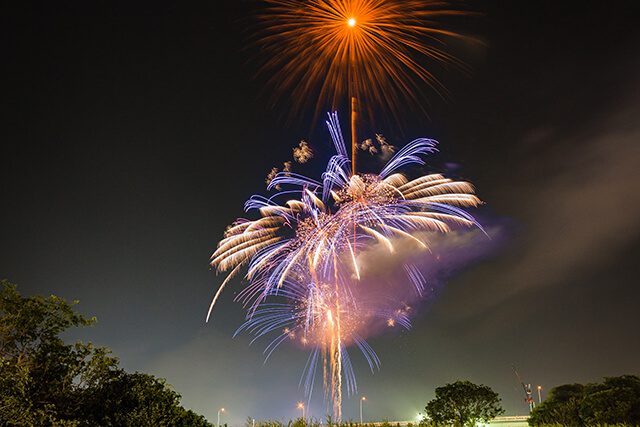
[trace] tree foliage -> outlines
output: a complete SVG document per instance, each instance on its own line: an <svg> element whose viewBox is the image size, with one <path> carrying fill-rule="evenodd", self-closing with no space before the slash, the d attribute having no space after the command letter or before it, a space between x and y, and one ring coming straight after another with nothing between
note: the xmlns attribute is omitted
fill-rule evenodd
<svg viewBox="0 0 640 427"><path fill-rule="evenodd" d="M83 410L82 418L86 419L88 425L103 426L133 427L142 426L211 426L204 418L186 409L179 405L180 395L167 384L165 380L143 373L127 373L121 370L117 375L98 389L88 398Z"/></svg>
<svg viewBox="0 0 640 427"><path fill-rule="evenodd" d="M530 425L536 425L554 423L559 423L568 426L574 426L579 424L580 403L584 393L584 385L575 383L573 384L566 384L550 389L547 399L535 408L531 413L528 421Z"/></svg>
<svg viewBox="0 0 640 427"><path fill-rule="evenodd" d="M640 377L633 375L624 375L619 377L606 377L602 383L590 383L585 386L581 384L566 384L550 389L548 398L531 412L529 422L530 426L537 426L556 423L570 426L626 424L640 426Z"/></svg>
<svg viewBox="0 0 640 427"><path fill-rule="evenodd" d="M434 425L451 425L457 427L473 427L479 422L487 422L504 412L497 394L489 386L473 384L469 381L457 381L453 384L449 383L444 386L435 389L435 399L431 400L425 408L425 414Z"/></svg>
<svg viewBox="0 0 640 427"><path fill-rule="evenodd" d="M130 374L118 367L119 362L106 347L95 347L90 343L66 344L58 335L71 327L87 327L96 322L96 318L88 319L73 309L73 304L54 296L21 297L15 286L3 280L0 295L0 426L211 426L205 419L179 405L180 395L169 387L164 380L145 374Z"/></svg>

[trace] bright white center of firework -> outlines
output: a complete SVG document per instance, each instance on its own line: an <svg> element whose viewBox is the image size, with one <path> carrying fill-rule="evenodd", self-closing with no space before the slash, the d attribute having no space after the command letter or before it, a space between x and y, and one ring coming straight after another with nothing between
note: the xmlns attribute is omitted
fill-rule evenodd
<svg viewBox="0 0 640 427"><path fill-rule="evenodd" d="M354 27L356 25L356 21L355 18L351 18L348 20L348 24L350 27Z"/></svg>

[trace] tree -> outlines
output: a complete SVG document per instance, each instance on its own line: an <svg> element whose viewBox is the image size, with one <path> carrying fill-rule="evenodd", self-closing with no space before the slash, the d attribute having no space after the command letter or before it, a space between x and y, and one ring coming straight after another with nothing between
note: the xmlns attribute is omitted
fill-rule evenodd
<svg viewBox="0 0 640 427"><path fill-rule="evenodd" d="M105 427L112 426L124 427L163 426L180 427L185 426L196 427L207 427L212 426L203 417L179 405L181 395L168 385L164 379L137 372L132 374L121 371L116 376L99 388L95 390L83 409L83 416L88 425Z"/></svg>
<svg viewBox="0 0 640 427"><path fill-rule="evenodd" d="M549 424L561 424L569 426L626 424L627 425L640 425L640 377L633 375L624 375L619 377L608 377L601 383L590 383L585 386L581 384L566 384L551 389L548 398L531 412L529 422L530 426L537 426Z"/></svg>
<svg viewBox="0 0 640 427"><path fill-rule="evenodd" d="M436 398L427 403L425 410L426 417L435 425L452 425L456 427L473 427L479 422L487 422L504 413L500 403L501 399L489 386L473 384L469 381L457 381L435 389Z"/></svg>
<svg viewBox="0 0 640 427"><path fill-rule="evenodd" d="M129 374L117 366L119 362L106 347L93 347L91 343L66 344L58 335L72 326L91 326L97 319L87 319L73 309L74 302L70 304L63 299L53 296L21 297L14 285L2 279L0 293L0 426L164 426L211 426L205 419L179 405L180 395L169 387L164 380L145 374Z"/></svg>
<svg viewBox="0 0 640 427"><path fill-rule="evenodd" d="M547 399L534 409L530 414L528 422L531 426L550 424L560 424L568 426L574 426L581 425L580 411L580 407L584 394L584 385L577 383L572 384L567 384L552 388L549 391Z"/></svg>
<svg viewBox="0 0 640 427"><path fill-rule="evenodd" d="M590 383L585 386L585 395L580 406L580 414L587 425L604 424L617 424L640 425L640 378L636 375L623 375L619 377L606 377L603 383Z"/></svg>
<svg viewBox="0 0 640 427"><path fill-rule="evenodd" d="M73 310L74 303L69 304L64 299L53 296L21 297L14 286L3 279L0 291L0 357L3 365L0 374L0 421L9 425L71 425L82 399L83 392L108 378L117 368L118 360L110 355L110 351L106 347L95 348L89 343L78 342L73 345L65 344L58 334L73 326L91 326L97 319L87 319Z"/></svg>

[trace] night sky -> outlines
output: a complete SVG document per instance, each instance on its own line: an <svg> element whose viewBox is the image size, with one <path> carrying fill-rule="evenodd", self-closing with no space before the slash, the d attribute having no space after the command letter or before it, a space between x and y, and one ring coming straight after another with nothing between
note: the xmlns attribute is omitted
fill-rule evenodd
<svg viewBox="0 0 640 427"><path fill-rule="evenodd" d="M80 301L76 309L99 322L93 327L66 336L110 347L128 372L141 371L164 377L183 395L183 404L215 422L219 407L227 408L220 421L241 425L247 416L260 419L301 416L297 403L305 400L299 381L308 353L282 345L264 366L264 340L250 345L251 335L231 336L243 322L244 310L232 299L243 283L232 281L206 325L204 316L221 279L207 264L227 224L244 215L242 203L254 193L266 194L264 180L272 167L281 167L301 139L308 140L317 156L302 172L317 179L332 149L322 122L313 123L313 111L302 111L291 125L281 118L290 112L285 96L270 107L268 95L260 95L266 76L257 76L259 48L248 46L250 15L261 3L231 0L227 2L17 2L5 9L1 165L0 277L17 284L23 295L44 294ZM508 415L526 415L525 395L510 365L514 363L524 381L547 389L564 383L601 381L602 377L640 372L640 190L640 31L636 0L592 3L482 1L469 3L469 7L484 14L463 23L482 43L452 48L475 69L472 76L440 69L438 75L453 95L450 102L432 97L427 119L417 108L402 127L381 120L375 130L399 147L418 136L438 139L440 153L428 158L429 169L473 182L486 206L472 211L486 226L493 240L477 239L463 250L481 254L467 257L437 279L437 291L422 305L410 331L388 332L369 340L383 364L372 376L358 352L352 349L359 394L343 401L343 418L359 420L359 398L365 395L364 419L411 420L434 397L434 388L459 379L485 384L499 392ZM307 414L323 418L322 390L316 387Z"/></svg>

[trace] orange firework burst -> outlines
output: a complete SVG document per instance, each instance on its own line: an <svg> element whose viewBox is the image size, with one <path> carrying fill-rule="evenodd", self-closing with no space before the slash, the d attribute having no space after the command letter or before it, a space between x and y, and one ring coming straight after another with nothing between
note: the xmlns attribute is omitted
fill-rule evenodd
<svg viewBox="0 0 640 427"><path fill-rule="evenodd" d="M441 96L447 96L447 91L437 78L425 67L423 59L428 59L446 66L453 65L466 69L463 63L443 50L448 37L463 37L457 33L438 28L438 18L467 13L447 8L448 4L442 1L420 0L391 1L387 0L265 0L270 5L261 17L262 28L260 43L267 59L261 71L272 68L278 71L269 79L269 86L275 87L279 92L290 93L297 110L314 104L317 113L328 108L337 109L349 98L356 98L372 119L372 106L385 107L395 115L409 104L418 105L423 111L424 87L430 87Z"/></svg>

